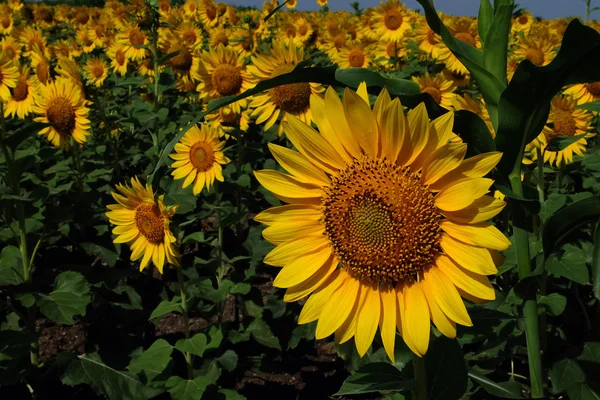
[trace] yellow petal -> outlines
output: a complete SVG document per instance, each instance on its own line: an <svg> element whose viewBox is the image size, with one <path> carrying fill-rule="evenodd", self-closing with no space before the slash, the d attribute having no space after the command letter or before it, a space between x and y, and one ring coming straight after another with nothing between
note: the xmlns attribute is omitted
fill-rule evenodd
<svg viewBox="0 0 600 400"><path fill-rule="evenodd" d="M362 285L362 290L366 290L367 294L364 303L359 311L358 323L356 328L355 341L358 353L361 357L367 352L373 341L377 329L381 311L381 302L378 284L364 285Z"/></svg>
<svg viewBox="0 0 600 400"><path fill-rule="evenodd" d="M480 275L495 275L498 271L489 251L487 249L466 244L455 239L443 232L440 242L441 249L456 262L466 269Z"/></svg>
<svg viewBox="0 0 600 400"><path fill-rule="evenodd" d="M393 163L398 163L403 164L409 159L409 144L410 138L407 124L401 104L398 98L395 98L383 112L383 120L380 126L381 132L380 136L381 146L381 154Z"/></svg>
<svg viewBox="0 0 600 400"><path fill-rule="evenodd" d="M488 248L488 249L504 251L510 247L511 243L496 227L488 223L483 223L468 225L457 224L447 220L445 220L440 223L440 227L449 235L455 239L471 245Z"/></svg>
<svg viewBox="0 0 600 400"><path fill-rule="evenodd" d="M366 82L362 81L359 85L356 92L364 101L368 106L369 104L369 99L368 95Z"/></svg>
<svg viewBox="0 0 600 400"><path fill-rule="evenodd" d="M443 211L442 213L445 217L454 222L466 224L478 223L490 220L492 218L501 212L506 205L506 202L494 198L490 196L482 196L466 207L464 209L451 212Z"/></svg>
<svg viewBox="0 0 600 400"><path fill-rule="evenodd" d="M378 131L377 122L374 115L369 106L361 97L351 90L345 89L343 100L344 112L352 134L359 142L365 153L372 158L376 158L378 151Z"/></svg>
<svg viewBox="0 0 600 400"><path fill-rule="evenodd" d="M429 130L429 121L426 108L423 102L416 107L408 112L408 122L410 134L410 155L408 161L404 164L412 164L415 159L419 156L429 140L430 133Z"/></svg>
<svg viewBox="0 0 600 400"><path fill-rule="evenodd" d="M452 139L456 136L452 131L454 123L454 111L449 111L431 122L437 137L438 143L438 148L448 143Z"/></svg>
<svg viewBox="0 0 600 400"><path fill-rule="evenodd" d="M462 268L448 257L443 255L436 260L437 266L450 280L455 286L472 295L478 298L486 300L495 300L495 292L489 280L486 276L479 275Z"/></svg>
<svg viewBox="0 0 600 400"><path fill-rule="evenodd" d="M376 117L379 127L381 127L385 121L383 117L384 112L390 104L392 100L386 88L384 87L377 98L375 103L373 107L373 111ZM366 101L368 104L368 97Z"/></svg>
<svg viewBox="0 0 600 400"><path fill-rule="evenodd" d="M339 269L334 272L318 290L311 295L303 307L298 319L298 324L304 324L309 323L319 318L325 305L328 301L334 291L348 279L348 274L343 269Z"/></svg>
<svg viewBox="0 0 600 400"><path fill-rule="evenodd" d="M430 322L429 307L424 294L419 284L406 285L403 290L404 304L399 304L400 307L404 307L402 314L402 332L404 340L410 349L419 357L423 357L427 351L429 343L430 331Z"/></svg>
<svg viewBox="0 0 600 400"><path fill-rule="evenodd" d="M430 289L430 285L422 284L421 286L426 297L429 308L431 319L436 327L441 333L447 337L452 338L456 338L456 326L455 322L448 318L443 312L437 303L433 294Z"/></svg>
<svg viewBox="0 0 600 400"><path fill-rule="evenodd" d="M429 290L433 295L436 302L445 314L454 321L462 325L468 326L472 326L472 323L462 299L458 293L455 287L445 275L437 267L433 266L423 273L423 284L429 286Z"/></svg>
<svg viewBox="0 0 600 400"><path fill-rule="evenodd" d="M280 245L267 254L263 260L265 264L275 266L283 266L292 262L300 256L306 253L322 248L328 244L327 240L320 234L313 234L298 238L297 240L291 240Z"/></svg>
<svg viewBox="0 0 600 400"><path fill-rule="evenodd" d="M428 156L424 161L421 180L425 185L430 185L460 165L466 153L467 145L462 143L456 144L448 144L440 147Z"/></svg>
<svg viewBox="0 0 600 400"><path fill-rule="evenodd" d="M346 319L342 324L335 332L335 342L339 344L343 344L355 336L361 309L363 305L367 295L367 291L363 285L359 286L358 298L354 305L352 310Z"/></svg>
<svg viewBox="0 0 600 400"><path fill-rule="evenodd" d="M323 171L312 164L310 162L305 156L300 153L284 147L269 142L268 146L277 162L288 172L300 181L318 186L323 186L328 184L329 180Z"/></svg>
<svg viewBox="0 0 600 400"><path fill-rule="evenodd" d="M338 329L348 316L358 298L358 293L360 282L352 276L345 281L330 297L322 311L318 322L315 336L318 340L327 337L333 333Z"/></svg>
<svg viewBox="0 0 600 400"><path fill-rule="evenodd" d="M317 95L311 95L310 100L310 106L312 113L313 119L318 128L319 132L343 159L346 163L350 163L353 158L343 145L344 139L337 136L337 130L333 129L330 124L325 105L325 100Z"/></svg>
<svg viewBox="0 0 600 400"><path fill-rule="evenodd" d="M396 331L397 307L397 300L395 291L390 284L383 284L380 290L381 296L382 310L380 318L380 331L382 340L386 353L392 362L395 362L395 351L394 353Z"/></svg>
<svg viewBox="0 0 600 400"><path fill-rule="evenodd" d="M293 262L284 266L275 279L273 285L280 288L288 288L297 285L301 283L316 273L326 262L332 254L332 248L325 242L322 248L300 256Z"/></svg>
<svg viewBox="0 0 600 400"><path fill-rule="evenodd" d="M322 212L320 207L309 205L288 205L273 207L261 212L254 217L254 220L266 225L271 225L274 223L289 221L287 222L309 220L317 221L322 217Z"/></svg>
<svg viewBox="0 0 600 400"><path fill-rule="evenodd" d="M268 241L274 244L281 244L291 240L298 239L313 234L320 234L325 230L321 224L310 221L284 222L274 224L263 230L263 237Z"/></svg>
<svg viewBox="0 0 600 400"><path fill-rule="evenodd" d="M493 184L493 180L485 178L464 178L466 179L461 179L445 187L434 197L434 203L436 207L444 211L455 211L460 210L468 206L489 191L489 187Z"/></svg>
<svg viewBox="0 0 600 400"><path fill-rule="evenodd" d="M263 170L254 172L257 179L265 188L275 194L291 198L320 198L322 194L322 190L318 186L301 182L293 177L274 170Z"/></svg>
<svg viewBox="0 0 600 400"><path fill-rule="evenodd" d="M463 160L461 164L451 172L439 179L438 181L431 185L431 190L440 190L449 184L457 180L465 178L481 178L490 172L498 163L502 157L502 153L496 152L488 152Z"/></svg>
<svg viewBox="0 0 600 400"><path fill-rule="evenodd" d="M344 147L351 157L358 158L363 154L358 140L352 135L346 119L343 105L334 89L330 86L326 91L325 96L325 105L326 115L329 121L329 124L334 132L339 141L341 141Z"/></svg>
<svg viewBox="0 0 600 400"><path fill-rule="evenodd" d="M336 269L339 263L336 257L332 255L317 272L314 273L313 276L301 283L287 289L284 297L284 301L289 302L297 301L307 296L322 286Z"/></svg>

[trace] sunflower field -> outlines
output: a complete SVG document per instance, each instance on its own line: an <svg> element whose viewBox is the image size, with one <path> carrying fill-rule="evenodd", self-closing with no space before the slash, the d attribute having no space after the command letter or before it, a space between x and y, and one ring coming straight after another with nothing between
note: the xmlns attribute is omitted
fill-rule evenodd
<svg viewBox="0 0 600 400"><path fill-rule="evenodd" d="M433 0L418 0L423 9L414 10L395 0L365 9L353 2L354 12L330 11L325 0L317 0L319 12L295 12L297 0L266 1L261 10L199 0L109 0L99 6L8 1L0 3L0 389L1 399L343 399L430 400L485 399L600 399L600 144L596 135L600 122L600 23L589 18L594 10L588 0L586 19L542 20L509 0L481 0L478 18L447 15L436 11Z"/></svg>

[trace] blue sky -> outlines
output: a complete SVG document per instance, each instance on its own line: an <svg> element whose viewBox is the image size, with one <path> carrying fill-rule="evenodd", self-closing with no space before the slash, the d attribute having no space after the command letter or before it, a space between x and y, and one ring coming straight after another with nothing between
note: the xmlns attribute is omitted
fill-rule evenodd
<svg viewBox="0 0 600 400"><path fill-rule="evenodd" d="M585 12L585 5L584 0L515 0L518 4L529 9L534 15L549 19L570 16L583 16ZM435 5L437 9L443 12L455 15L469 15L473 16L477 15L479 4L479 0L435 0ZM330 9L335 10L343 9L347 10L351 10L349 3L354 0L329 0ZM226 3L230 4L247 6L251 5L262 6L264 0L225 0ZM298 0L298 10L314 10L318 7L315 0ZM379 4L379 0L358 0L362 8L372 7ZM415 9L422 9L416 0L402 0L409 7ZM591 17L595 19L600 19L600 12L598 12ZM600 0L593 0L592 3L597 6Z"/></svg>

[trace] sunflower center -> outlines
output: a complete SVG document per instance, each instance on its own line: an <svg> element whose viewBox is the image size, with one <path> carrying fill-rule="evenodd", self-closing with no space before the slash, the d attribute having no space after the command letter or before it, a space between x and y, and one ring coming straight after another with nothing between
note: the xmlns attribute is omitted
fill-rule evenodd
<svg viewBox="0 0 600 400"><path fill-rule="evenodd" d="M534 64L539 66L543 65L545 59L544 54L540 49L536 48L529 48L525 54L525 58L532 62Z"/></svg>
<svg viewBox="0 0 600 400"><path fill-rule="evenodd" d="M594 82L596 83L591 83L585 84L585 88L587 89L589 93L593 95L593 96L600 97L600 82Z"/></svg>
<svg viewBox="0 0 600 400"><path fill-rule="evenodd" d="M193 58L191 54L187 48L183 47L177 55L173 57L169 60L170 65L176 70L180 72L185 72L189 71L193 63Z"/></svg>
<svg viewBox="0 0 600 400"><path fill-rule="evenodd" d="M339 27L337 22L333 21L331 21L327 23L326 28L328 32L331 36L333 36L337 35L339 31Z"/></svg>
<svg viewBox="0 0 600 400"><path fill-rule="evenodd" d="M221 119L221 124L226 126L235 123L238 115L233 111L231 109L227 109L221 108L219 111L219 115Z"/></svg>
<svg viewBox="0 0 600 400"><path fill-rule="evenodd" d="M351 67L362 67L364 64L365 58L363 52L360 50L356 49L351 51L348 57L349 63Z"/></svg>
<svg viewBox="0 0 600 400"><path fill-rule="evenodd" d="M345 45L346 41L346 39L344 35L342 34L336 36L333 42L337 50L339 50Z"/></svg>
<svg viewBox="0 0 600 400"><path fill-rule="evenodd" d="M215 160L214 156L214 152L212 146L207 142L202 141L196 143L191 147L189 155L190 155L190 160L194 167L201 172L205 172L211 169L213 165Z"/></svg>
<svg viewBox="0 0 600 400"><path fill-rule="evenodd" d="M131 44L137 47L141 46L144 44L145 36L137 27L131 30L129 34L129 40Z"/></svg>
<svg viewBox="0 0 600 400"><path fill-rule="evenodd" d="M436 42L435 32L430 29L429 29L427 33L427 39L428 43L434 45L438 42Z"/></svg>
<svg viewBox="0 0 600 400"><path fill-rule="evenodd" d="M3 28L6 29L10 26L11 20L7 17L3 17L1 21Z"/></svg>
<svg viewBox="0 0 600 400"><path fill-rule="evenodd" d="M391 30L397 30L402 25L403 21L403 16L398 10L394 9L395 10L391 10L387 11L384 17L384 23L387 28Z"/></svg>
<svg viewBox="0 0 600 400"><path fill-rule="evenodd" d="M577 127L575 122L570 112L566 110L558 110L554 112L554 132L559 136L574 136L577 131Z"/></svg>
<svg viewBox="0 0 600 400"><path fill-rule="evenodd" d="M213 20L215 19L217 15L217 11L215 7L213 6L210 6L206 7L206 13L209 20Z"/></svg>
<svg viewBox="0 0 600 400"><path fill-rule="evenodd" d="M92 73L94 76L97 79L102 77L104 73L104 68L100 65L95 65L92 69Z"/></svg>
<svg viewBox="0 0 600 400"><path fill-rule="evenodd" d="M159 243L163 241L164 237L164 231L165 223L164 218L159 209L158 205L154 204L141 204L136 208L135 217L135 222L137 227L150 243Z"/></svg>
<svg viewBox="0 0 600 400"><path fill-rule="evenodd" d="M240 72L238 68L229 64L220 64L215 69L211 78L213 85L222 96L232 95L238 92L242 86L243 80Z"/></svg>
<svg viewBox="0 0 600 400"><path fill-rule="evenodd" d="M297 83L282 85L271 89L270 93L272 101L281 109L294 115L300 114L306 111L310 106L310 102L311 88L309 83ZM273 77L290 72L294 69L294 65L290 64L284 64L275 68L271 76Z"/></svg>
<svg viewBox="0 0 600 400"><path fill-rule="evenodd" d="M288 25L285 30L285 32L286 36L291 38L296 36L296 30L294 26L290 25Z"/></svg>
<svg viewBox="0 0 600 400"><path fill-rule="evenodd" d="M122 49L118 49L120 50L117 50L115 56L116 60L119 65L124 65L125 61L125 55Z"/></svg>
<svg viewBox="0 0 600 400"><path fill-rule="evenodd" d="M527 23L528 21L528 17L525 15L523 15L518 18L518 22L523 25Z"/></svg>
<svg viewBox="0 0 600 400"><path fill-rule="evenodd" d="M34 50L37 48L40 50L44 48L44 44L42 39L36 36L33 36L28 42L29 51L30 50Z"/></svg>
<svg viewBox="0 0 600 400"><path fill-rule="evenodd" d="M439 89L429 86L430 87L426 87L421 90L422 92L429 93L438 104L441 102L442 98L442 94Z"/></svg>
<svg viewBox="0 0 600 400"><path fill-rule="evenodd" d="M355 161L337 176L333 178L330 186L325 187L322 202L324 208L323 221L325 228L325 233L342 265L357 278L380 283L385 282L397 282L412 278L433 262L439 251L439 243L441 235L440 216L434 205L433 198L427 187L421 184L419 174L412 172L409 167L398 167L385 160L363 158Z"/></svg>
<svg viewBox="0 0 600 400"><path fill-rule="evenodd" d="M13 90L13 96L14 100L19 101L19 102L25 100L27 97L29 92L27 83L23 81L19 81L17 85Z"/></svg>
<svg viewBox="0 0 600 400"><path fill-rule="evenodd" d="M476 42L474 38L470 33L466 32L459 32L454 35L456 39L458 39L471 45L471 46L475 46Z"/></svg>
<svg viewBox="0 0 600 400"><path fill-rule="evenodd" d="M221 31L215 35L215 47L218 47L218 44L222 44L225 46L227 46L229 42L229 40L225 32Z"/></svg>
<svg viewBox="0 0 600 400"><path fill-rule="evenodd" d="M89 19L89 15L84 11L79 11L75 16L76 21L81 24L85 24L87 23Z"/></svg>
<svg viewBox="0 0 600 400"><path fill-rule="evenodd" d="M298 33L303 36L307 34L308 33L308 29L307 25L303 24L298 27Z"/></svg>
<svg viewBox="0 0 600 400"><path fill-rule="evenodd" d="M97 24L94 29L96 36L100 38L104 36L104 34L105 30L104 25Z"/></svg>
<svg viewBox="0 0 600 400"><path fill-rule="evenodd" d="M193 45L196 41L197 38L195 32L194 32L190 30L184 33L183 36L184 41L189 45Z"/></svg>
<svg viewBox="0 0 600 400"><path fill-rule="evenodd" d="M49 106L46 113L48 121L59 134L63 136L69 135L75 127L75 114L70 101L64 97L58 97L53 100Z"/></svg>

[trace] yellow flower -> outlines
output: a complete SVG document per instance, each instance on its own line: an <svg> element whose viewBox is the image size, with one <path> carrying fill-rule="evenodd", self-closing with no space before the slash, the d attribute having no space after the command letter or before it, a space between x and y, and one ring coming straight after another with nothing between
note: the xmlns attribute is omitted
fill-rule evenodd
<svg viewBox="0 0 600 400"><path fill-rule="evenodd" d="M53 81L52 77L50 73L50 67L49 60L44 56L34 51L31 55L31 66L35 73L33 78L35 86L42 85L47 85Z"/></svg>
<svg viewBox="0 0 600 400"><path fill-rule="evenodd" d="M517 41L517 43L513 52L513 56L521 60L526 59L538 66L544 66L550 63L554 57L555 54L554 49L554 44L547 38L543 36L535 36L530 35L526 37L520 37Z"/></svg>
<svg viewBox="0 0 600 400"><path fill-rule="evenodd" d="M438 58L440 54L440 43L443 43L440 35L435 33L428 25L425 21L420 21L415 29L414 34L414 41L419 45L419 50L428 56L434 59Z"/></svg>
<svg viewBox="0 0 600 400"><path fill-rule="evenodd" d="M513 21L511 29L513 34L519 32L523 32L524 34L528 34L533 24L534 19L531 13L527 11L523 13L518 17L513 19Z"/></svg>
<svg viewBox="0 0 600 400"><path fill-rule="evenodd" d="M199 19L206 28L210 28L215 27L219 24L219 14L216 6L212 0L202 0L198 9L198 13Z"/></svg>
<svg viewBox="0 0 600 400"><path fill-rule="evenodd" d="M203 35L200 29L192 22L185 22L178 25L175 31L175 33L184 45L191 49L195 49L196 47L201 45L203 39Z"/></svg>
<svg viewBox="0 0 600 400"><path fill-rule="evenodd" d="M140 46L149 44L146 34L136 23L131 25L127 25L123 31L117 34L117 41L121 44L126 47L125 54L128 59L136 61L143 60L146 56L146 49Z"/></svg>
<svg viewBox="0 0 600 400"><path fill-rule="evenodd" d="M319 6L323 7L328 5L328 0L316 0L316 2Z"/></svg>
<svg viewBox="0 0 600 400"><path fill-rule="evenodd" d="M291 9L295 9L297 5L297 0L290 0L285 4L286 8Z"/></svg>
<svg viewBox="0 0 600 400"><path fill-rule="evenodd" d="M6 5L0 5L0 35L10 35L13 29L14 25L14 20L13 15L10 8Z"/></svg>
<svg viewBox="0 0 600 400"><path fill-rule="evenodd" d="M564 94L571 96L576 100L578 105L596 101L600 100L600 82L596 82L592 83L580 84L575 84L568 87L564 90Z"/></svg>
<svg viewBox="0 0 600 400"><path fill-rule="evenodd" d="M380 40L389 41L399 41L411 28L410 21L403 4L398 0L387 0L385 3L381 2L381 7L376 7L372 19L374 30Z"/></svg>
<svg viewBox="0 0 600 400"><path fill-rule="evenodd" d="M90 57L87 61L83 69L86 73L89 80L92 83L97 87L100 87L108 76L108 68L105 61L97 57Z"/></svg>
<svg viewBox="0 0 600 400"><path fill-rule="evenodd" d="M84 106L85 102L77 85L67 79L62 79L58 81L50 83L46 86L42 85L38 86L38 92L34 97L35 104L33 111L42 116L35 118L35 121L49 124L49 126L42 129L38 134L47 136L49 141L55 146L65 150L68 149L71 136L78 144L84 144L90 129L90 122L88 118L89 109Z"/></svg>
<svg viewBox="0 0 600 400"><path fill-rule="evenodd" d="M32 52L37 52L41 54L46 57L50 56L49 55L49 51L46 45L46 41L44 35L41 30L39 30L30 26L26 26L21 33L20 38L21 43L25 48L24 57L32 57Z"/></svg>
<svg viewBox="0 0 600 400"><path fill-rule="evenodd" d="M346 89L342 102L331 87L312 109L320 134L298 119L291 116L283 126L287 137L298 151L269 143L270 151L289 175L273 170L255 171L258 181L281 200L289 204L261 212L255 219L266 225L263 236L277 247L264 258L267 265L282 266L273 286L287 289L284 301L297 301L309 296L298 319L299 324L317 321L316 338L321 339L335 333L336 342L342 343L354 337L358 355L365 355L379 327L386 353L393 361L396 329L415 354L422 357L428 349L431 319L441 333L451 338L456 336L456 324L471 326L472 322L461 297L479 301L494 300L495 292L486 275L495 274L500 251L510 247L510 241L488 221L504 208L505 203L487 195L493 180L482 178L500 161L501 153L486 153L464 160L467 144L450 142L454 115L451 111L430 123L424 103L404 115L399 99L392 100L384 89L371 110L367 100L366 85L361 84L357 93Z"/></svg>
<svg viewBox="0 0 600 400"><path fill-rule="evenodd" d="M4 55L0 55L0 101L7 101L11 96L9 88L13 88L17 86L18 79L19 75L19 71L17 67L13 64L12 60L5 58Z"/></svg>
<svg viewBox="0 0 600 400"><path fill-rule="evenodd" d="M236 29L231 35L228 41L228 45L234 49L236 53L243 53L245 57L251 56L253 52L253 40L251 32L245 29Z"/></svg>
<svg viewBox="0 0 600 400"><path fill-rule="evenodd" d="M18 61L21 53L21 46L12 36L8 36L0 40L0 49L4 56L10 60Z"/></svg>
<svg viewBox="0 0 600 400"><path fill-rule="evenodd" d="M219 109L217 112L209 114L205 116L206 123L218 131L220 137L225 136L225 140L231 137L228 133L236 129L246 132L249 128L250 116L251 110L245 110L240 114L235 113L228 105Z"/></svg>
<svg viewBox="0 0 600 400"><path fill-rule="evenodd" d="M117 184L116 188L121 193L111 192L117 203L106 206L110 210L106 214L111 224L116 225L112 232L118 236L114 239L114 243L128 243L131 248L131 261L135 261L141 258L140 271L146 268L150 260L162 275L165 262L179 267L178 259L180 256L175 247L176 240L169 228L170 219L175 213L179 206L166 207L164 203L164 196L159 196L157 202L151 185L142 186L138 178L131 178L131 186L124 184Z"/></svg>
<svg viewBox="0 0 600 400"><path fill-rule="evenodd" d="M346 44L339 52L336 56L334 61L337 63L340 68L365 68L369 65L371 58L365 46L359 42L347 42Z"/></svg>
<svg viewBox="0 0 600 400"><path fill-rule="evenodd" d="M175 160L171 167L176 169L171 173L175 180L186 178L183 183L183 189L194 183L193 190L194 195L198 195L206 185L208 191L213 184L215 179L221 182L224 181L221 165L231 162L222 152L225 142L219 140L219 134L217 130L204 124L199 128L196 126L192 127L182 138L180 142L175 145L176 152L171 154L170 157Z"/></svg>
<svg viewBox="0 0 600 400"><path fill-rule="evenodd" d="M228 46L229 44L231 33L231 29L222 27L218 27L210 31L210 36L209 40L211 49L215 49L221 44L224 46Z"/></svg>
<svg viewBox="0 0 600 400"><path fill-rule="evenodd" d="M10 98L8 99L4 108L4 116L7 117L16 115L18 119L23 119L33 111L35 88L34 83L30 76L28 67L22 67L16 85L13 89Z"/></svg>
<svg viewBox="0 0 600 400"><path fill-rule="evenodd" d="M452 106L453 100L456 95L457 94L453 93L456 88L453 81L446 79L443 74L438 74L431 77L428 73L422 77L413 77L412 80L420 85L420 91L423 93L429 93L438 104L446 109L450 109Z"/></svg>
<svg viewBox="0 0 600 400"><path fill-rule="evenodd" d="M573 97L567 96L557 96L552 99L550 114L547 122L539 136L527 146L526 150L531 152L531 158L534 162L538 156L536 148L540 148L543 154L543 160L551 165L562 166L573 162L573 153L582 157L586 150L587 139L596 135L592 132L592 123L593 116L591 112L581 109L575 109L577 102ZM562 150L556 151L551 151L546 148L547 144L555 137L572 137L579 135L585 135Z"/></svg>
<svg viewBox="0 0 600 400"><path fill-rule="evenodd" d="M128 60L125 54L127 48L117 42L115 42L106 50L106 54L111 61L111 66L114 72L119 74L123 77L127 72Z"/></svg>
<svg viewBox="0 0 600 400"><path fill-rule="evenodd" d="M483 101L480 102L472 98L468 93L464 93L462 96L456 95L453 99L452 105L455 110L466 110L474 113L481 117L484 121L493 138L495 135L495 131L492 123L491 118Z"/></svg>
<svg viewBox="0 0 600 400"><path fill-rule="evenodd" d="M279 86L253 97L249 107L253 109L252 117L256 118L256 124L264 124L264 131L272 127L281 115L281 121L285 121L288 115L294 115L310 125L312 120L311 105L311 96L324 92L322 85L314 83L298 83ZM260 81L291 72L298 63L304 59L304 49L292 43L286 47L282 42L274 40L269 54L262 53L252 58L252 64L247 67L254 78ZM279 125L280 136L283 128Z"/></svg>

